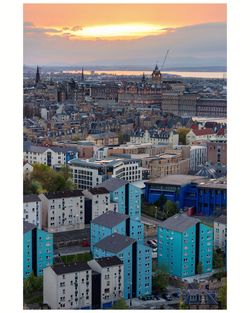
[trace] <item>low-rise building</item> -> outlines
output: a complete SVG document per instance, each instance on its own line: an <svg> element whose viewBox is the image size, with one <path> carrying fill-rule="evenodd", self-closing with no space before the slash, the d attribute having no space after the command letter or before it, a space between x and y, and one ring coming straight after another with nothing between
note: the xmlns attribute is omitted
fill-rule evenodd
<svg viewBox="0 0 250 313"><path fill-rule="evenodd" d="M31 144L27 141L24 145L24 151L23 155L24 161L26 161L31 164L44 164L49 166L53 166L63 164L67 164L69 160L73 159L78 157L78 152L76 148L73 148L53 147L40 146Z"/></svg>
<svg viewBox="0 0 250 313"><path fill-rule="evenodd" d="M163 131L160 132L156 130L145 130L138 129L140 130L135 131L133 135L130 136L130 143L136 144L151 143L156 145L161 144L167 144L173 146L178 144L179 139L179 135L174 131L163 132Z"/></svg>
<svg viewBox="0 0 250 313"><path fill-rule="evenodd" d="M102 160L92 159L85 160L77 159L69 161L70 167L72 171L73 178L73 182L78 186L76 187L83 190L88 188L94 187L100 184L104 181L110 178L118 178L126 180L129 182L133 182L135 181L142 180L142 168L139 160L128 158L123 158L115 157L113 158L106 158Z"/></svg>
<svg viewBox="0 0 250 313"><path fill-rule="evenodd" d="M51 192L39 195L42 202L42 226L50 232L59 232L71 230L82 229L85 227L84 218L84 196L81 190L75 190L73 191Z"/></svg>
<svg viewBox="0 0 250 313"><path fill-rule="evenodd" d="M43 280L43 303L48 305L52 309L90 309L92 305L92 270L87 263L81 262L76 263L68 264L61 264L55 265L51 267L47 267L44 271Z"/></svg>
<svg viewBox="0 0 250 313"><path fill-rule="evenodd" d="M99 147L102 146L107 146L118 145L119 143L118 135L115 133L109 132L107 133L94 134L90 134L86 137L86 141L87 140L94 143L95 145Z"/></svg>
<svg viewBox="0 0 250 313"><path fill-rule="evenodd" d="M111 308L114 303L121 298L123 298L124 288L124 268L123 263L117 256L106 257L90 260L88 264L94 272L100 273L100 289L98 284L96 284L92 277L92 308L103 309Z"/></svg>
<svg viewBox="0 0 250 313"><path fill-rule="evenodd" d="M220 249L226 254L227 252L227 218L225 215L221 215L214 220L214 247Z"/></svg>
<svg viewBox="0 0 250 313"><path fill-rule="evenodd" d="M24 195L23 198L23 220L30 223L35 225L39 228L41 229L42 225L42 206L41 199L37 196L39 195L32 194L30 195Z"/></svg>
<svg viewBox="0 0 250 313"><path fill-rule="evenodd" d="M199 309L203 310L212 309L219 309L219 307L218 302L216 298L216 294L214 292L207 290L193 289L189 289L186 297L184 301L184 303L187 307L188 309L195 310Z"/></svg>
<svg viewBox="0 0 250 313"><path fill-rule="evenodd" d="M208 140L216 135L216 134L213 129L207 128L203 128L205 129L192 129L187 133L186 138L186 142L187 144L191 144L196 141L207 140Z"/></svg>

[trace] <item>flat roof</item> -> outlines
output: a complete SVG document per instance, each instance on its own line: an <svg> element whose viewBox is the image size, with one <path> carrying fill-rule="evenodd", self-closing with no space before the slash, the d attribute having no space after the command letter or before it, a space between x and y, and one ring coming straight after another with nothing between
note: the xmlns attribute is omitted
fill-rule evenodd
<svg viewBox="0 0 250 313"><path fill-rule="evenodd" d="M177 214L167 219L158 226L164 228L171 230L179 232L183 232L190 228L191 227L197 224L200 220L196 218L190 217L185 214Z"/></svg>
<svg viewBox="0 0 250 313"><path fill-rule="evenodd" d="M106 227L111 228L115 226L128 219L130 217L127 215L116 212L111 211L107 211L107 212L99 216L93 220L92 221L93 224L96 224L101 225Z"/></svg>
<svg viewBox="0 0 250 313"><path fill-rule="evenodd" d="M198 184L199 187L204 188L221 189L227 189L227 181L226 177L219 177L221 178L213 179L202 179Z"/></svg>
<svg viewBox="0 0 250 313"><path fill-rule="evenodd" d="M166 176L150 180L144 183L147 184L153 184L172 185L185 185L192 182L198 182L205 178L204 177L192 175L187 175L176 174L172 175L166 175Z"/></svg>

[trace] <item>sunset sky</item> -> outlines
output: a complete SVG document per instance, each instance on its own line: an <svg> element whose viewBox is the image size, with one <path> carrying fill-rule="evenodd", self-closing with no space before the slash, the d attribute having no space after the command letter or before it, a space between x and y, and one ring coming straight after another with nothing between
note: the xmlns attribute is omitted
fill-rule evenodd
<svg viewBox="0 0 250 313"><path fill-rule="evenodd" d="M167 49L170 49L168 60L168 66L195 66L226 65L226 4L221 4L24 4L24 64L31 65L39 64L44 65L147 65L147 66L162 62Z"/></svg>

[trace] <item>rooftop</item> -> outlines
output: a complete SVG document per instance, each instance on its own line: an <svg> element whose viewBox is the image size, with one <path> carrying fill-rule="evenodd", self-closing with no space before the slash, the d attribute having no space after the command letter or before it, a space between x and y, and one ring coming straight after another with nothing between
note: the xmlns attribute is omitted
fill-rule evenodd
<svg viewBox="0 0 250 313"><path fill-rule="evenodd" d="M96 224L111 228L115 226L128 219L129 218L127 215L116 212L111 211L107 211L107 212L99 216L93 220L92 221L93 224Z"/></svg>
<svg viewBox="0 0 250 313"><path fill-rule="evenodd" d="M154 184L171 185L175 185L179 186L180 185L184 185L188 184L192 182L198 182L205 178L203 177L192 175L187 175L175 174L173 175L169 175L162 177L150 180L144 183L147 184Z"/></svg>
<svg viewBox="0 0 250 313"><path fill-rule="evenodd" d="M74 190L72 191L64 191L52 192L46 193L44 194L47 199L55 199L66 198L75 197L84 196L81 190Z"/></svg>
<svg viewBox="0 0 250 313"><path fill-rule="evenodd" d="M95 259L98 264L102 267L104 268L105 267L115 266L118 265L122 265L123 263L117 256L114 256L110 257L106 257Z"/></svg>
<svg viewBox="0 0 250 313"><path fill-rule="evenodd" d="M52 268L54 272L58 275L70 273L79 272L88 270L92 270L91 269L87 263L81 262L74 262L76 263L65 264L61 264L53 265Z"/></svg>
<svg viewBox="0 0 250 313"><path fill-rule="evenodd" d="M226 177L219 177L221 178L213 179L203 179L197 183L200 188L204 188L221 189L227 189L227 181Z"/></svg>
<svg viewBox="0 0 250 313"><path fill-rule="evenodd" d="M216 218L215 218L214 222L224 224L226 225L227 223L227 216L223 215L220 216Z"/></svg>
<svg viewBox="0 0 250 313"><path fill-rule="evenodd" d="M200 220L196 218L190 217L185 214L177 214L167 219L159 225L160 227L175 231L179 232L183 232L190 228L191 227L197 224Z"/></svg>
<svg viewBox="0 0 250 313"><path fill-rule="evenodd" d="M38 202L42 200L37 196L39 195L34 194L30 194L28 195L24 195L23 198L23 202L25 203L34 202Z"/></svg>
<svg viewBox="0 0 250 313"><path fill-rule="evenodd" d="M34 229L35 227L36 229L36 225L32 224L28 222L24 221L23 224L23 234L24 234Z"/></svg>
<svg viewBox="0 0 250 313"><path fill-rule="evenodd" d="M107 237L106 237L100 241L94 246L100 249L110 251L108 252L118 253L129 246L135 242L137 241L128 237L123 235L117 234L119 233L115 233L111 235Z"/></svg>
<svg viewBox="0 0 250 313"><path fill-rule="evenodd" d="M109 192L106 188L97 186L98 187L94 187L87 190L93 195L104 194L110 193Z"/></svg>
<svg viewBox="0 0 250 313"><path fill-rule="evenodd" d="M107 180L98 185L99 187L103 187L107 189L110 192L112 192L123 186L127 184L128 182L124 180L116 178L111 178Z"/></svg>

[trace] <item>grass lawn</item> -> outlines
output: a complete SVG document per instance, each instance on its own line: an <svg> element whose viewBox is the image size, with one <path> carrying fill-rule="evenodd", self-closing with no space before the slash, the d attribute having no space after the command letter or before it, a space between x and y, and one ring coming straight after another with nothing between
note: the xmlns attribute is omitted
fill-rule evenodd
<svg viewBox="0 0 250 313"><path fill-rule="evenodd" d="M34 294L36 295L31 295L28 297L24 297L24 303L29 304L34 304L38 303L39 304L43 302L43 296L42 294L38 295L40 294Z"/></svg>
<svg viewBox="0 0 250 313"><path fill-rule="evenodd" d="M92 257L91 253L87 253L89 252L85 253L72 255L61 256L62 261L66 264L74 262L82 262L80 261L85 262L89 261L93 258Z"/></svg>

